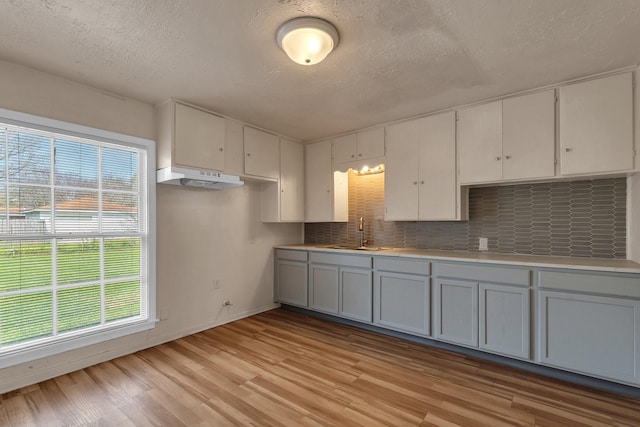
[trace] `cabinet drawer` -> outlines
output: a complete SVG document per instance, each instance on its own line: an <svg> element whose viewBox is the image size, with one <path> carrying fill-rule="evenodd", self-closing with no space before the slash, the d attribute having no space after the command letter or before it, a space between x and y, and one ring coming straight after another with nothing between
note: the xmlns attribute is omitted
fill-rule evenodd
<svg viewBox="0 0 640 427"><path fill-rule="evenodd" d="M328 264L351 267L372 268L372 257L370 256L347 255L318 252L311 252L309 255L310 262L318 264Z"/></svg>
<svg viewBox="0 0 640 427"><path fill-rule="evenodd" d="M381 271L399 272L400 273L422 275L429 276L431 269L431 262L424 260L405 259L386 257L375 257L374 260L375 269Z"/></svg>
<svg viewBox="0 0 640 427"><path fill-rule="evenodd" d="M276 253L277 259L282 260L288 260L305 262L307 261L308 251L291 250L283 249L278 249Z"/></svg>
<svg viewBox="0 0 640 427"><path fill-rule="evenodd" d="M504 267L494 267L463 264L443 263L436 263L436 274L440 277L447 277L461 279L472 280L478 282L483 282L506 283L516 285L529 286L531 282L530 278L531 274L530 270L526 269L520 269Z"/></svg>
<svg viewBox="0 0 640 427"><path fill-rule="evenodd" d="M577 291L587 293L605 294L635 298L640 298L640 275L629 277L602 274L565 272L555 271L540 271L538 275L538 283L540 288L548 288L569 291Z"/></svg>

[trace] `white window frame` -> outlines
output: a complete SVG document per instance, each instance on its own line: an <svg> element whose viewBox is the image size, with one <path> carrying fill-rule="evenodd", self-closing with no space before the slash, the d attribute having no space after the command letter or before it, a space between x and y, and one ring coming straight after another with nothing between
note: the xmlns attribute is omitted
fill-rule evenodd
<svg viewBox="0 0 640 427"><path fill-rule="evenodd" d="M28 344L11 349L0 355L0 369L103 342L154 328L156 323L156 169L155 141L66 122L0 108L0 121L12 125L118 145L128 147L132 147L146 151L146 184L143 188L147 198L147 223L143 226L147 231L146 239L147 243L145 263L147 283L147 318L134 323L120 324L116 323L93 331L88 327L83 334L65 336L51 342Z"/></svg>

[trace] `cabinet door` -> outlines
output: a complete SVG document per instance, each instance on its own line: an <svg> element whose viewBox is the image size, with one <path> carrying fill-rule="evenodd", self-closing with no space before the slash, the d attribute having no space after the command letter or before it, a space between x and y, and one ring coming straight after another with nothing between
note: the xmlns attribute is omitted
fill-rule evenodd
<svg viewBox="0 0 640 427"><path fill-rule="evenodd" d="M458 122L459 178L460 183L464 184L502 180L502 101L496 101L490 103L458 111Z"/></svg>
<svg viewBox="0 0 640 427"><path fill-rule="evenodd" d="M277 263L277 300L283 303L305 307L308 306L308 284L307 263L279 260Z"/></svg>
<svg viewBox="0 0 640 427"><path fill-rule="evenodd" d="M384 183L385 187L384 201L385 205L385 220L389 221L400 220L418 220L418 204L419 184L418 179L419 157L419 141L420 127L418 121L409 121L387 127L385 169Z"/></svg>
<svg viewBox="0 0 640 427"><path fill-rule="evenodd" d="M456 147L455 111L418 119L419 139L419 220L447 220L456 219L457 215Z"/></svg>
<svg viewBox="0 0 640 427"><path fill-rule="evenodd" d="M245 165L244 163L245 174L263 177L267 178L278 179L280 175L280 144L279 137L260 130L245 126L244 129L244 143Z"/></svg>
<svg viewBox="0 0 640 427"><path fill-rule="evenodd" d="M302 144L282 138L280 143L281 153L280 194L280 221L304 221L304 150Z"/></svg>
<svg viewBox="0 0 640 427"><path fill-rule="evenodd" d="M331 140L310 144L304 146L305 162L305 222L328 222L333 220L333 177L331 161Z"/></svg>
<svg viewBox="0 0 640 427"><path fill-rule="evenodd" d="M478 347L478 284L474 282L468 282L442 279L436 283L435 324L435 337L441 340L474 347Z"/></svg>
<svg viewBox="0 0 640 427"><path fill-rule="evenodd" d="M331 150L332 162L335 164L357 160L357 134L352 134L346 135L333 139Z"/></svg>
<svg viewBox="0 0 640 427"><path fill-rule="evenodd" d="M553 89L542 92L503 100L503 147L502 152L503 180L553 177L555 173L555 93Z"/></svg>
<svg viewBox="0 0 640 427"><path fill-rule="evenodd" d="M374 321L376 325L417 335L430 336L430 282L429 277L390 272L377 272L375 277L374 292Z"/></svg>
<svg viewBox="0 0 640 427"><path fill-rule="evenodd" d="M539 361L545 364L606 378L636 384L640 383L640 301L635 300L549 291L539 291Z"/></svg>
<svg viewBox="0 0 640 427"><path fill-rule="evenodd" d="M336 266L311 264L309 267L309 307L316 310L334 314L338 314L339 310L339 273L338 275L339 268Z"/></svg>
<svg viewBox="0 0 640 427"><path fill-rule="evenodd" d="M367 270L347 268L340 268L340 287L339 285L340 293L339 303L340 309L340 315L349 318L360 321L372 323L372 274L371 270Z"/></svg>
<svg viewBox="0 0 640 427"><path fill-rule="evenodd" d="M385 131L384 127L378 127L378 128L362 131L357 133L357 155L358 159L366 159L383 157L385 154Z"/></svg>
<svg viewBox="0 0 640 427"><path fill-rule="evenodd" d="M176 165L199 169L210 169L218 171L224 171L225 163L225 154L224 149L225 145L226 125L224 119L207 112L191 107L176 103L175 108L174 152Z"/></svg>
<svg viewBox="0 0 640 427"><path fill-rule="evenodd" d="M530 288L479 283L479 347L494 352L530 360Z"/></svg>
<svg viewBox="0 0 640 427"><path fill-rule="evenodd" d="M559 88L560 162L560 170L563 175L592 173L628 170L633 168L633 93L631 72L619 75L567 86Z"/></svg>

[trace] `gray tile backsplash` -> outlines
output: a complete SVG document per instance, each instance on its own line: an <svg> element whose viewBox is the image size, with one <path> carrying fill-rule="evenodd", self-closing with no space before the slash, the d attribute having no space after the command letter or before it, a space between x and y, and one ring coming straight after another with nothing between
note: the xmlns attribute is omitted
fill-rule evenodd
<svg viewBox="0 0 640 427"><path fill-rule="evenodd" d="M354 245L358 243L357 222L360 215L365 218L366 235L371 245L430 249L478 251L478 237L488 237L490 252L625 259L626 255L626 178L501 186L469 189L469 221L459 222L384 222L384 174L359 176L349 172L349 223L305 223L305 244L345 244Z"/></svg>

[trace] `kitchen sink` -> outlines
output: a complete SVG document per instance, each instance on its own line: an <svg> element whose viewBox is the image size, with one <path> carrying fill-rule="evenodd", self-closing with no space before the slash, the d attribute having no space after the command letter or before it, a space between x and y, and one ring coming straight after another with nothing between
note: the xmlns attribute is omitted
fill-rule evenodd
<svg viewBox="0 0 640 427"><path fill-rule="evenodd" d="M327 246L327 248L332 249L352 250L365 251L379 251L392 249L387 247L364 246L358 246L336 245L329 245L331 246Z"/></svg>

